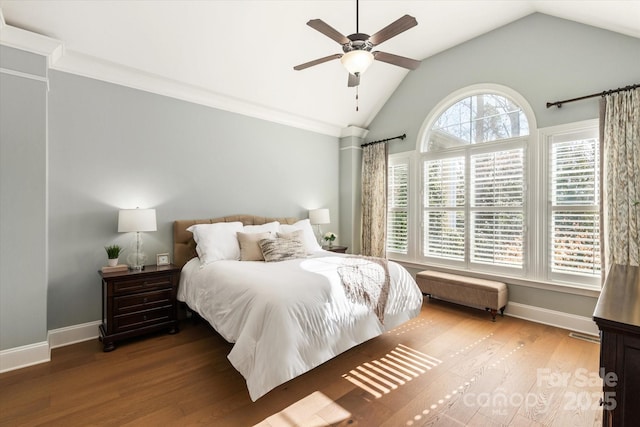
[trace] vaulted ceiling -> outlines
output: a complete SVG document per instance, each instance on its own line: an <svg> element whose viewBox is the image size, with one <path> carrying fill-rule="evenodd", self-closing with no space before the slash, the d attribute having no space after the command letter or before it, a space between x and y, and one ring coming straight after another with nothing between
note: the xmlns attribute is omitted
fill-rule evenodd
<svg viewBox="0 0 640 427"><path fill-rule="evenodd" d="M319 18L346 35L354 33L356 24L356 0L314 1L110 1L0 0L0 9L6 23L3 28L15 27L47 36L60 42L62 54L51 64L54 68L182 98L323 133L339 135L340 130L350 125L366 128L409 71L377 61L363 74L359 88L359 111L356 111L355 88L347 88L347 73L338 59L301 71L294 71L292 66L342 51L337 43L306 25L307 20ZM488 1L478 0L456 1L393 1L361 0L359 6L359 32L372 34L406 13L417 18L417 26L385 42L376 49L421 60L532 13L539 12L640 38L640 1L513 1Z"/></svg>

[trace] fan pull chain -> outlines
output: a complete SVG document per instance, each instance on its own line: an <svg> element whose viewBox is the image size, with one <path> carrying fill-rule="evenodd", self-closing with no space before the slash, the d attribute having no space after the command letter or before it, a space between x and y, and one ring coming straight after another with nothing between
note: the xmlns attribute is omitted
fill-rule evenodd
<svg viewBox="0 0 640 427"><path fill-rule="evenodd" d="M359 110L359 103L358 86L356 86L356 94L355 98L356 102L356 112L360 111Z"/></svg>

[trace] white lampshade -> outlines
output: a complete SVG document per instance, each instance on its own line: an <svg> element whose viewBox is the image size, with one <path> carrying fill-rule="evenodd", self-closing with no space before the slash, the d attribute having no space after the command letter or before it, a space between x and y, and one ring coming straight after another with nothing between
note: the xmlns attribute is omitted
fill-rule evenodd
<svg viewBox="0 0 640 427"><path fill-rule="evenodd" d="M330 213L329 209L317 209L309 211L309 219L311 224L313 225L330 224Z"/></svg>
<svg viewBox="0 0 640 427"><path fill-rule="evenodd" d="M374 56L371 52L363 50L353 50L346 53L341 57L341 62L345 68L349 71L350 74L361 74L365 72L374 60Z"/></svg>
<svg viewBox="0 0 640 427"><path fill-rule="evenodd" d="M155 231L157 230L156 215L155 209L141 209L125 209L119 211L118 224L118 232L138 232Z"/></svg>

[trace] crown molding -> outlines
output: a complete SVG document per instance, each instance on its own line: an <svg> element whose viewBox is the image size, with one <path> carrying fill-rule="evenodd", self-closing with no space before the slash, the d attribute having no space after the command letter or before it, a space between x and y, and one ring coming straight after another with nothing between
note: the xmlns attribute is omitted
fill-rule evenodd
<svg viewBox="0 0 640 427"><path fill-rule="evenodd" d="M236 113L264 120L339 138L341 127L288 113L271 109L266 107L216 93L193 85L189 85L160 76L68 50L66 50L63 56L52 65L52 69L95 79L115 84L166 96L222 110Z"/></svg>
<svg viewBox="0 0 640 427"><path fill-rule="evenodd" d="M351 125L342 129L339 136L341 138L351 137L355 137L363 139L367 136L369 130L352 125Z"/></svg>
<svg viewBox="0 0 640 427"><path fill-rule="evenodd" d="M10 47L41 55L47 57L47 63L49 67L64 55L64 47L61 41L42 35L11 26L6 24L1 8L0 11L0 44Z"/></svg>
<svg viewBox="0 0 640 427"><path fill-rule="evenodd" d="M66 49L61 41L5 24L0 8L0 44L45 56L49 68L102 81L140 90L255 118L334 137L340 137L342 130L341 126L311 119L287 112L275 110L264 106L213 92L203 88L187 84L108 61L103 60Z"/></svg>

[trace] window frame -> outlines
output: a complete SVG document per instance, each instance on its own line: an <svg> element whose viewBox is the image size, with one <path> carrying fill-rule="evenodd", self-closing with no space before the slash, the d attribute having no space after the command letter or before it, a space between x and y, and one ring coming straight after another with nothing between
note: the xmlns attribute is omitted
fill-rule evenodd
<svg viewBox="0 0 640 427"><path fill-rule="evenodd" d="M419 184L420 188L419 211L418 218L421 224L417 249L414 258L420 262L431 265L439 265L474 272L500 274L515 277L526 277L529 270L528 264L528 246L527 219L530 214L527 208L530 204L527 189L527 175L529 168L525 164L524 179L523 203L522 208L517 210L522 212L523 218L523 259L521 268L516 268L477 262L472 261L470 251L471 234L465 230L465 247L463 260L452 260L424 255L424 244L423 239L425 224L425 212L429 210L423 207L423 200L425 192L423 175L426 161L456 157L463 157L465 165L465 179L464 183L465 201L464 206L457 209L452 208L444 210L464 210L465 226L471 227L470 217L472 212L484 210L482 207L474 207L471 203L471 158L475 155L486 153L516 149L522 149L526 164L531 135L492 142L473 144L449 150L437 151L430 154L420 153L420 165L418 172L421 179Z"/></svg>
<svg viewBox="0 0 640 427"><path fill-rule="evenodd" d="M541 174L545 179L540 189L542 196L541 200L546 208L546 214L540 218L540 236L539 255L541 260L546 260L542 264L538 274L544 280L551 283L568 284L587 289L600 290L602 285L603 269L602 264L600 277L592 277L559 273L553 273L550 259L552 255L551 242L551 215L553 211L551 196L551 169L550 164L551 148L554 138L570 135L590 134L598 140L599 149L602 145L599 137L599 119L593 119L553 126L540 129L538 141L540 146ZM599 208L599 202L596 207L588 209L597 212ZM600 231L601 246L603 230L601 226ZM604 173L600 167L600 174ZM602 219L599 220L602 226ZM599 156L603 156L600 151ZM600 190L600 199L602 195Z"/></svg>
<svg viewBox="0 0 640 427"><path fill-rule="evenodd" d="M547 163L549 156L549 138L558 133L570 133L587 130L597 130L599 126L598 118L542 128L538 128L535 115L527 100L513 90L505 86L490 84L480 84L461 89L446 96L433 108L423 122L416 140L415 150L389 155L390 159L408 158L409 166L409 214L408 254L401 256L391 252L387 254L389 258L400 262L407 267L419 269L434 268L444 271L458 272L462 269L470 275L492 279L509 277L511 283L543 289L558 290L578 295L596 296L601 287L601 280L594 279L592 283L588 283L576 277L562 277L549 273L551 263L547 262L551 250L548 212L550 177L550 167ZM529 123L529 133L528 140L525 144L525 186L524 205L525 223L523 249L525 253L522 274L514 276L512 271L502 272L492 266L484 270L478 269L470 269L464 264L444 264L438 260L422 258L423 211L422 206L424 194L423 183L423 147L431 127L443 112L462 98L481 93L493 93L510 98L522 108ZM489 142L480 144L472 144L474 149L481 150L495 143ZM439 156L451 156L450 152L439 152ZM465 189L467 199L470 189L467 185ZM469 158L464 167L469 168Z"/></svg>
<svg viewBox="0 0 640 427"><path fill-rule="evenodd" d="M387 252L387 256L391 259L397 260L412 261L415 250L415 239L412 238L412 231L414 226L412 222L414 216L414 211L416 203L415 194L415 152L413 151L388 155L388 163L387 167L394 166L400 164L407 164L408 170L408 188L407 192L408 196L407 205L407 222L408 230L407 253L403 254L399 252L390 251L385 247Z"/></svg>
<svg viewBox="0 0 640 427"><path fill-rule="evenodd" d="M529 173L531 168L525 163L525 169L523 178L525 182L522 211L523 217L523 257L522 268L517 268L472 262L470 254L470 233L465 232L465 251L463 260L457 261L425 256L423 239L424 229L424 212L422 208L424 193L424 188L423 176L425 159L450 157L455 153L462 153L465 159L465 225L471 226L470 221L470 214L475 208L471 207L471 181L470 177L471 159L473 155L489 152L507 150L515 148L523 148L523 155L526 162L529 157L529 147L536 137L536 124L533 112L527 101L520 94L505 86L490 84L480 84L461 89L445 97L430 113L425 120L421 128L417 144L417 154L420 160L417 174L420 178L419 185L418 219L420 224L418 241L414 259L420 264L436 265L446 268L462 269L471 273L497 274L523 278L528 276L530 269L530 249L528 234L527 219L530 215L527 207L531 205L527 187L530 178ZM427 146L431 129L446 110L465 98L484 94L490 94L509 98L521 108L527 119L529 130L529 135L508 138L499 140L474 144L469 144L447 150L429 152Z"/></svg>

